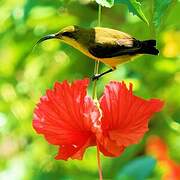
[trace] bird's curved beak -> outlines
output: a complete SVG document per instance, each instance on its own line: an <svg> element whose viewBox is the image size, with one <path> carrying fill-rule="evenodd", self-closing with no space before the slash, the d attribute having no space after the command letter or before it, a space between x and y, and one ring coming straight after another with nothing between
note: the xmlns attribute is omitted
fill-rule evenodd
<svg viewBox="0 0 180 180"><path fill-rule="evenodd" d="M51 34L47 35L43 37L37 41L36 45L42 43L42 42L47 40L56 38L59 39L59 36L56 34Z"/></svg>
<svg viewBox="0 0 180 180"><path fill-rule="evenodd" d="M38 40L34 46L33 47L32 49L33 51L36 46L44 41L51 39L61 39L62 36L61 33L56 33L54 34L50 34L45 36Z"/></svg>

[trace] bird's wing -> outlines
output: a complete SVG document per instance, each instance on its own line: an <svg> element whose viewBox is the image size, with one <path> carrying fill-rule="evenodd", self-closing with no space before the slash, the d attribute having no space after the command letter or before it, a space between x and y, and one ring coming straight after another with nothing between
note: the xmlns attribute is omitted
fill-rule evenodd
<svg viewBox="0 0 180 180"><path fill-rule="evenodd" d="M137 52L141 47L141 42L135 39L126 33L115 30L104 28L96 28L95 31L96 32L95 41L90 44L88 49L90 53L94 56L98 58L110 58L119 56L124 55L131 55L139 53Z"/></svg>
<svg viewBox="0 0 180 180"><path fill-rule="evenodd" d="M98 58L110 58L119 56L124 55L133 55L138 53L138 51L141 47L141 42L134 39L119 39L114 43L95 43L89 46L89 52L94 56Z"/></svg>

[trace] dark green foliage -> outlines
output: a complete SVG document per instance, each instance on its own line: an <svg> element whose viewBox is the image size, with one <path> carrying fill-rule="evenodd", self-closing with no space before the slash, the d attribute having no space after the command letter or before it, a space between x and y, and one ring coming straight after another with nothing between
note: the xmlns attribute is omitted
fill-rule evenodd
<svg viewBox="0 0 180 180"><path fill-rule="evenodd" d="M117 4L121 3L127 5L130 13L133 13L131 14L136 15L141 19L148 24L148 21L143 13L141 6L141 3L135 0L96 0L97 3L103 6L111 8L109 7L111 7L116 4Z"/></svg>
<svg viewBox="0 0 180 180"><path fill-rule="evenodd" d="M156 163L156 161L155 159L151 157L146 156L144 157L140 157L135 159L131 161L123 167L122 168L118 174L115 179L118 180L122 180L120 179L127 180L125 179L136 180L144 180L150 176L152 172L155 167Z"/></svg>
<svg viewBox="0 0 180 180"><path fill-rule="evenodd" d="M154 0L154 12L153 21L155 25L156 28L159 29L161 24L162 24L162 19L168 18L166 17L168 16L167 12L168 8L169 10L173 7L171 7L174 3L174 6L176 1L177 3L177 0Z"/></svg>

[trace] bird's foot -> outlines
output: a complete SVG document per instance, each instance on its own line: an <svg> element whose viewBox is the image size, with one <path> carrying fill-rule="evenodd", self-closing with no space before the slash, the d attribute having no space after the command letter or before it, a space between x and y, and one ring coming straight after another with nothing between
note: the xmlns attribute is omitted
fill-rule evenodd
<svg viewBox="0 0 180 180"><path fill-rule="evenodd" d="M100 76L100 74L94 74L91 78L92 81L98 80Z"/></svg>

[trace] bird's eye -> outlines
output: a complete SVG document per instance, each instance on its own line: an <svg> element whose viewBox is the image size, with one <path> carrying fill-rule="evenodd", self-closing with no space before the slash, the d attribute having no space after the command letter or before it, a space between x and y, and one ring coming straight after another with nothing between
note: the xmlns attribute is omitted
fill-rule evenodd
<svg viewBox="0 0 180 180"><path fill-rule="evenodd" d="M63 32L62 35L63 36L71 38L75 37L74 36L72 32Z"/></svg>

